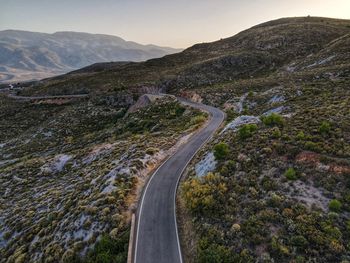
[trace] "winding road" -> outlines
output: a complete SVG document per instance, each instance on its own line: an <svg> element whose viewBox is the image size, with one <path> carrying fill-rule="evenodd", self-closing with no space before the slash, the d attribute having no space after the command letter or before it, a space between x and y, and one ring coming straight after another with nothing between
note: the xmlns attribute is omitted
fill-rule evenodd
<svg viewBox="0 0 350 263"><path fill-rule="evenodd" d="M133 263L182 263L182 256L177 227L176 216L176 192L182 174L184 170L193 157L198 151L212 136L224 121L225 115L222 111L216 108L202 104L192 102L179 98L180 102L186 105L209 112L211 117L207 125L189 139L189 141L184 145L158 168L151 177L143 192L137 213L136 228Z"/></svg>

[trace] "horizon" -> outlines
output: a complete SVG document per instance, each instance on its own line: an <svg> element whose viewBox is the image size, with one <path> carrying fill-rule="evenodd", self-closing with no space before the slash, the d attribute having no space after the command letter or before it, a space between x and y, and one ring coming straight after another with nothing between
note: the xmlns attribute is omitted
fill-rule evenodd
<svg viewBox="0 0 350 263"><path fill-rule="evenodd" d="M126 3L121 1L104 0L102 5L98 0L78 0L71 2L64 0L59 3L52 0L38 0L34 4L24 0L4 0L0 15L0 30L19 30L52 34L56 32L76 32L117 36L125 40L139 43L145 45L154 45L184 49L198 43L210 42L229 37L258 24L286 17L304 17L309 15L313 17L323 17L339 19L349 19L348 11L350 7L350 3L346 0L327 0L320 3L316 0L297 0L292 3L286 1L270 0L263 1L257 0L248 3L237 0L232 1L224 0L219 0L214 3L208 0L195 0L187 4L185 0L175 2L154 0L147 3L140 0L131 1Z"/></svg>
<svg viewBox="0 0 350 263"><path fill-rule="evenodd" d="M162 45L158 45L153 43L142 43L135 41L131 39L127 39L121 36L103 33L87 32L81 31L63 30L51 32L44 32L28 30L18 29L1 29L0 32L9 31L18 31L34 33L38 33L52 35L58 33L77 33L95 35L100 35L116 37L120 38L125 41L130 42L141 44L146 46L151 45L155 45L160 47L177 49L181 49L183 50L188 48L192 46L185 47L185 48ZM229 36L223 38L215 39L210 41L193 43L193 45L195 45L201 43L208 43L218 41L222 39L229 38L236 35L245 30L247 30L253 27L267 22L274 21L282 19L308 17L306 16L295 16L293 17L282 17L262 22L243 29ZM311 16L309 17L318 18L338 19L341 20L350 20L350 19L331 17L315 16Z"/></svg>

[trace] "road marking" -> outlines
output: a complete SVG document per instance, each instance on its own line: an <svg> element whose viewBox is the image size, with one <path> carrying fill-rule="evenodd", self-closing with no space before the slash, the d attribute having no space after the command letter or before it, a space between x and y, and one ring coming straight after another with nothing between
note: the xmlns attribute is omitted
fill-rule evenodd
<svg viewBox="0 0 350 263"><path fill-rule="evenodd" d="M151 177L148 181L145 189L143 192L142 198L140 206L140 213L138 217L137 224L136 242L135 249L135 255L134 262L136 263L137 261L137 254L138 244L139 232L140 224L143 208L144 199L150 183L154 177L154 176L159 170L170 158L174 156L177 152L175 152L166 159L157 169L151 176Z"/></svg>
<svg viewBox="0 0 350 263"><path fill-rule="evenodd" d="M182 256L181 249L178 232L178 228L176 214L176 198L177 190L179 186L179 184L184 172L188 165L193 159L194 157L209 140L211 140L215 132L220 126L224 120L226 115L222 114L222 119L220 123L220 124L210 136L205 140L191 157L186 164L182 170L176 184L176 186L174 194L174 216L176 233L178 246L178 250L180 259L180 263L184 262L183 261ZM214 116L211 117L214 118Z"/></svg>
<svg viewBox="0 0 350 263"><path fill-rule="evenodd" d="M189 163L198 152L203 146L206 143L212 138L215 132L220 126L224 120L225 116L221 111L220 111L222 119L220 123L220 124L210 136L205 140L191 157L186 164L182 170L179 177L178 177L175 189L174 196L174 214L175 228L177 240L178 249L180 261L180 263L184 263L183 262L180 243L179 239L177 223L176 216L176 195L180 180L184 171ZM178 151L176 151L165 160L157 169L151 176L151 177L147 183L145 190L143 191L142 198L139 210L139 214L137 222L137 229L136 238L134 263L137 263L137 254L138 248L139 232L141 219L142 215L144 200L149 186L154 177L161 167L166 164L168 160L174 156ZM191 105L195 104L190 102L189 103L185 101L185 104L193 104ZM204 130L207 126L203 128L200 130ZM209 107L211 107L206 105L202 104L205 106ZM211 118L214 118L213 114Z"/></svg>

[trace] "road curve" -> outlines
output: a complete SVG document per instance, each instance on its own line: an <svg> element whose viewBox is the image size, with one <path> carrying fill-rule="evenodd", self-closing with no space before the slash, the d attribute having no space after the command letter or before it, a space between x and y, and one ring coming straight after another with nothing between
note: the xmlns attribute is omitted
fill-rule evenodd
<svg viewBox="0 0 350 263"><path fill-rule="evenodd" d="M143 192L137 213L136 239L134 245L134 250L133 263L182 263L182 257L177 228L176 217L176 207L175 203L177 187L181 176L185 168L193 157L205 142L209 140L222 123L226 115L219 109L209 106L192 102L179 98L180 102L186 105L209 112L211 117L207 125L189 139L189 141L184 145L173 155L160 166L150 179Z"/></svg>

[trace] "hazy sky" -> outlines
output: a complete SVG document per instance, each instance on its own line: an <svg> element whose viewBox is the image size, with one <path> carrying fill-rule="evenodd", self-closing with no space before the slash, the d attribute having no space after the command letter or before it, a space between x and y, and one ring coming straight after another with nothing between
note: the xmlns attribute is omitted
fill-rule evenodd
<svg viewBox="0 0 350 263"><path fill-rule="evenodd" d="M58 31L76 31L117 35L125 39L145 44L151 43L161 45L184 48L196 43L212 41L222 38L231 36L242 30L262 22L286 16L323 16L350 19L350 0L172 0L41 0L0 0L0 30L9 29L18 29L51 33Z"/></svg>

